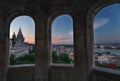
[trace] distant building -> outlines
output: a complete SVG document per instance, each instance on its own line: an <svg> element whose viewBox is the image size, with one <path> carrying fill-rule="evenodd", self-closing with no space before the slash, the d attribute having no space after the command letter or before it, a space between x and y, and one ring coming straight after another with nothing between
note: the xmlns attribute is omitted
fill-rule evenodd
<svg viewBox="0 0 120 81"><path fill-rule="evenodd" d="M14 33L12 36L12 37L9 42L9 57L11 55L15 55L16 57L23 56L29 53L29 51L33 49L33 45L30 44L24 41L25 39L22 33L21 29L20 27L17 35L16 37L15 32Z"/></svg>
<svg viewBox="0 0 120 81"><path fill-rule="evenodd" d="M70 57L68 58L74 59L74 51L73 47L68 47L62 46L58 46L56 47L52 47L52 51L55 51L57 55L64 54L66 54Z"/></svg>

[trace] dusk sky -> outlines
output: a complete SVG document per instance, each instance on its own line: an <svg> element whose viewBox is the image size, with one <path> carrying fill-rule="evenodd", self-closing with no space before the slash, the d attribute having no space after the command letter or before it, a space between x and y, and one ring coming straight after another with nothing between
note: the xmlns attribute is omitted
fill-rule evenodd
<svg viewBox="0 0 120 81"><path fill-rule="evenodd" d="M117 43L115 42L120 43L120 4L112 4L114 5L110 5L100 10L97 14L94 20L94 39L95 43Z"/></svg>
<svg viewBox="0 0 120 81"><path fill-rule="evenodd" d="M34 44L35 42L35 25L34 21L31 17L27 16L19 16L17 17L11 22L10 27L10 39L15 31L16 36L18 33L19 28L21 28L23 35L25 38L25 42L28 42Z"/></svg>
<svg viewBox="0 0 120 81"><path fill-rule="evenodd" d="M105 7L98 12L95 17L93 22L94 26L93 25L94 29L94 42L97 43L101 43L105 42L103 43L109 42L107 43L119 42L120 44L120 4L112 4L114 5L110 5L106 7ZM55 18L53 21L51 29L52 31L52 44L73 44L73 20L71 16L66 14L62 15L61 15ZM32 18L28 16L18 16L20 17L16 17L12 22L10 26L10 38L14 31L17 35L19 28L21 28L23 33L26 40L25 41L32 43L34 43L35 33L35 24Z"/></svg>
<svg viewBox="0 0 120 81"><path fill-rule="evenodd" d="M63 14L65 15L61 15L55 18L52 24L52 44L73 44L73 20L71 16L69 15Z"/></svg>

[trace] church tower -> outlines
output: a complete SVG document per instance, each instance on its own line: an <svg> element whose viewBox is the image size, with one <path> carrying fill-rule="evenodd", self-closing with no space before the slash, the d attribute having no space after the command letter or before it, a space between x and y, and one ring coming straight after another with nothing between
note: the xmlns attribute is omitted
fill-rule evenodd
<svg viewBox="0 0 120 81"><path fill-rule="evenodd" d="M22 32L20 27L17 35L17 41L20 42L24 42L24 38Z"/></svg>
<svg viewBox="0 0 120 81"><path fill-rule="evenodd" d="M11 43L15 44L17 39L15 33L15 31L12 36L12 40L13 42Z"/></svg>

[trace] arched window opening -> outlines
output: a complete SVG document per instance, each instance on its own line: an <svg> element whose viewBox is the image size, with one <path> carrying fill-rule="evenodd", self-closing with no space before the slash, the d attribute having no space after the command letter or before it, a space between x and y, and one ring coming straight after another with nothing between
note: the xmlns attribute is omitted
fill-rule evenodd
<svg viewBox="0 0 120 81"><path fill-rule="evenodd" d="M66 14L62 14L64 15L57 16L52 23L51 36L51 53L52 63L63 64L73 64L74 62L74 49L73 34L73 20L71 16Z"/></svg>
<svg viewBox="0 0 120 81"><path fill-rule="evenodd" d="M105 68L111 69L118 70L120 71L120 4L112 4L114 5L110 5L100 10L95 17L94 22L94 60L95 66Z"/></svg>
<svg viewBox="0 0 120 81"><path fill-rule="evenodd" d="M26 64L34 64L35 60L35 23L33 19L29 16L23 15L24 16L19 16L14 19L10 24L10 28L9 39L10 37L9 42L9 56L10 60L9 61L10 65Z"/></svg>

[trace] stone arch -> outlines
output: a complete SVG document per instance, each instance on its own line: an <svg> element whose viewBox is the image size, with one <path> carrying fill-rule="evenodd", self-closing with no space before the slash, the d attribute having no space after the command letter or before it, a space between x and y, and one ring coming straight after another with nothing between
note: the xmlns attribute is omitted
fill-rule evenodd
<svg viewBox="0 0 120 81"><path fill-rule="evenodd" d="M17 17L20 16L25 15L30 16L34 21L36 25L37 21L34 15L32 14L34 14L31 10L22 8L13 10L11 12L10 11L7 17L7 21L8 25L9 26L12 20Z"/></svg>
<svg viewBox="0 0 120 81"><path fill-rule="evenodd" d="M74 20L73 13L70 9L56 9L52 11L48 18L47 24L48 22L48 27L50 27L52 22L56 17L61 15L64 14L70 15Z"/></svg>
<svg viewBox="0 0 120 81"><path fill-rule="evenodd" d="M27 16L31 18L34 22L35 26L35 30L36 28L36 19L31 10L20 8L21 9L16 9L10 12L7 17L7 29L6 27L7 31L6 34L7 32L7 40L8 38L7 43L7 47L8 45L7 52L9 49L9 45L8 47L9 43L9 39L10 27L11 22L16 18L20 16ZM9 59L9 56L8 58L9 54L8 54L7 53L8 57L7 55L7 59ZM8 64L9 64L9 63L8 62Z"/></svg>
<svg viewBox="0 0 120 81"><path fill-rule="evenodd" d="M110 0L106 1L108 0L104 1L100 1L102 0L98 1L91 6L87 11L87 18L89 19L93 19L96 14L103 8L106 6L113 4L120 3L120 1L118 0L116 0L112 1L114 0L108 1Z"/></svg>
<svg viewBox="0 0 120 81"><path fill-rule="evenodd" d="M87 10L87 18L86 18L87 20L86 21L87 22L87 32L88 34L87 35L88 40L87 40L89 44L88 46L90 50L88 50L88 52L92 60L93 59L93 45L94 45L94 42L93 41L94 41L94 36L93 36L93 21L97 13L103 8L104 8L110 5L112 5L112 4L117 4L117 3L120 3L120 1L119 0L111 0L111 1L107 0L106 1L102 1L103 0L97 1L95 4L93 4L93 6L92 6ZM94 67L94 62L91 62L91 64L89 65L90 66L92 65L92 69ZM92 50L90 51L90 50ZM90 40L90 41L89 41ZM88 59L89 59L89 58Z"/></svg>
<svg viewBox="0 0 120 81"><path fill-rule="evenodd" d="M90 7L87 12L87 20L89 21L93 21L94 18L97 13L103 8L109 5L113 4L120 3L120 1L118 0L112 1L114 0L108 1L110 0L106 1L108 0L104 1L100 1L102 0L98 1L94 4L92 4L94 5Z"/></svg>

